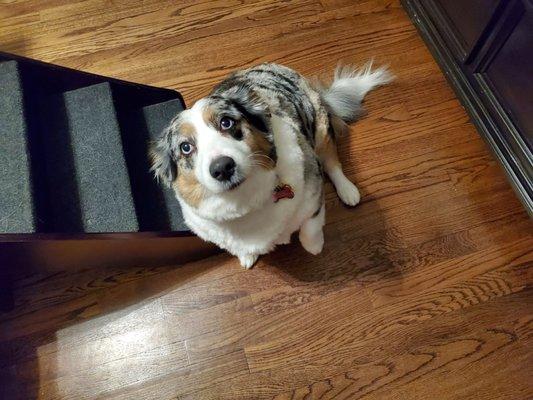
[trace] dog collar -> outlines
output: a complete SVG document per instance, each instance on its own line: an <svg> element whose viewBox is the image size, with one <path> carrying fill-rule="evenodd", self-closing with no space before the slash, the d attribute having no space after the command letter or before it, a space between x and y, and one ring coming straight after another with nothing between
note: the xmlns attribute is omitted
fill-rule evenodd
<svg viewBox="0 0 533 400"><path fill-rule="evenodd" d="M294 192L291 186L287 184L280 184L274 188L273 197L275 203L276 203L281 199L287 198L291 200L294 196Z"/></svg>

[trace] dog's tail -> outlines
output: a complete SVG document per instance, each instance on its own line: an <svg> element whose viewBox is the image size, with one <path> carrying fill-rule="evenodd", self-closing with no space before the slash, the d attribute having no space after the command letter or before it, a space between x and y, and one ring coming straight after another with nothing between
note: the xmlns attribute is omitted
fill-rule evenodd
<svg viewBox="0 0 533 400"><path fill-rule="evenodd" d="M364 111L361 104L366 94L375 87L391 82L394 78L386 66L382 66L372 70L373 62L372 60L359 69L352 66L338 66L335 72L333 82L328 86L317 86L322 100L329 112L331 121L336 134L340 133L346 129L346 124L355 122Z"/></svg>

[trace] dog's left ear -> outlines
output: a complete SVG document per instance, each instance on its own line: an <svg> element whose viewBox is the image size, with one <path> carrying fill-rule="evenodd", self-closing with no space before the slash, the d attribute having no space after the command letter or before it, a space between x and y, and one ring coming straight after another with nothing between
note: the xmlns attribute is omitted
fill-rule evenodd
<svg viewBox="0 0 533 400"><path fill-rule="evenodd" d="M263 102L260 99L251 89L239 87L235 92L229 94L229 98L238 110L250 124L260 131L266 133L270 133L270 119L271 115L268 106Z"/></svg>
<svg viewBox="0 0 533 400"><path fill-rule="evenodd" d="M177 170L172 151L172 131L170 127L167 127L163 132L161 136L157 141L153 143L150 149L151 162L152 164L151 170L154 174L157 180L161 181L170 187L171 183L175 180L177 174Z"/></svg>

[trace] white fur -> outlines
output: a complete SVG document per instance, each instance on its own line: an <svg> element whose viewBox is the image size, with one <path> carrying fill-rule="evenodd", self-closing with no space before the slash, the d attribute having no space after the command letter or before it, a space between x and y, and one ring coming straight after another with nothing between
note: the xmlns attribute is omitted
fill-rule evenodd
<svg viewBox="0 0 533 400"><path fill-rule="evenodd" d="M291 234L299 229L315 213L321 191L304 182L304 156L297 142L297 127L277 116L273 116L271 121L278 157L275 169L270 171L256 168L238 188L230 191L208 195L197 208L192 207L179 197L186 223L200 237L215 244L237 256L244 267L249 268L254 264L258 256L270 252L277 244L288 242ZM216 146L224 151L224 155L239 156L239 151L232 143L245 143L232 140L231 144L219 141L207 133L208 138L199 140L198 149L197 176L201 183L210 182L205 175L205 160L212 159L215 150L210 146ZM315 231L322 228L324 221L323 215L317 222L309 226L309 235L304 235L306 245L315 255L322 248L323 238L321 243ZM199 137L204 136L204 129L210 130L201 119L201 104L189 110L188 120L195 125ZM294 199L284 199L274 202L273 197L274 188L280 183L289 184L294 192ZM315 185L323 183L319 181Z"/></svg>
<svg viewBox="0 0 533 400"><path fill-rule="evenodd" d="M391 82L394 78L386 66L382 66L376 69L372 70L373 61L370 61L361 68L357 68L350 66L340 66L336 69L333 82L329 87L322 90L322 95L324 100L329 106L335 114L345 120L354 120L360 111L360 104L367 93L374 88Z"/></svg>
<svg viewBox="0 0 533 400"><path fill-rule="evenodd" d="M300 229L299 236L300 241L305 250L314 255L319 254L322 250L324 242L323 227L325 223L325 206L323 203L318 215L316 217L308 219L304 222Z"/></svg>
<svg viewBox="0 0 533 400"><path fill-rule="evenodd" d="M358 204L360 200L360 194L358 189L355 184L350 181L344 174L343 170L338 166L333 167L335 168L325 170L334 185L338 195L342 202L350 206L354 206Z"/></svg>

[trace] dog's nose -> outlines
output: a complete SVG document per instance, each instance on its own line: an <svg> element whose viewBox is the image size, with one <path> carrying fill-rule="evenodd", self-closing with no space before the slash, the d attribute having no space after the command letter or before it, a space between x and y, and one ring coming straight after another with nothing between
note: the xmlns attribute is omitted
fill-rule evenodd
<svg viewBox="0 0 533 400"><path fill-rule="evenodd" d="M209 171L212 177L221 182L227 181L234 175L236 165L234 160L230 157L226 156L222 156L216 159L210 164Z"/></svg>

